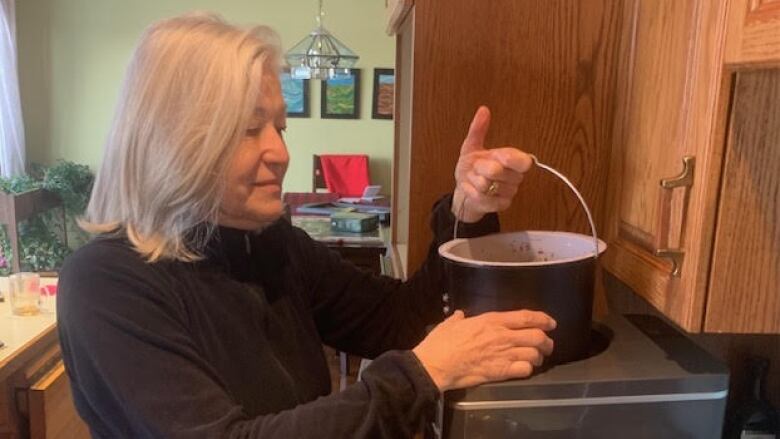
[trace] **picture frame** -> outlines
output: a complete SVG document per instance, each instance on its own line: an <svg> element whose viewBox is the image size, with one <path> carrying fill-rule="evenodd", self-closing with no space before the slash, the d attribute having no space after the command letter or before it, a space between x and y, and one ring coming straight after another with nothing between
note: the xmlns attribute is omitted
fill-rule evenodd
<svg viewBox="0 0 780 439"><path fill-rule="evenodd" d="M359 119L360 109L360 69L349 69L349 76L322 81L321 92L321 118L326 119Z"/></svg>
<svg viewBox="0 0 780 439"><path fill-rule="evenodd" d="M395 78L394 69L388 68L374 68L373 85L372 108L372 119L383 119L392 120L394 112L395 84Z"/></svg>
<svg viewBox="0 0 780 439"><path fill-rule="evenodd" d="M306 118L310 117L310 84L308 79L295 79L291 77L289 70L286 70L281 73L280 77L282 92L287 108L287 117L292 118Z"/></svg>

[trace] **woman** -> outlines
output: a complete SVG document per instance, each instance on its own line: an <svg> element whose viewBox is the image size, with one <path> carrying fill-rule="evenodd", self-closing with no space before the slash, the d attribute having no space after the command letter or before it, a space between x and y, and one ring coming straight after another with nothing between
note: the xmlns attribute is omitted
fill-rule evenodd
<svg viewBox="0 0 780 439"><path fill-rule="evenodd" d="M284 141L285 109L278 78L279 60L277 38L266 27L243 31L210 16L181 16L155 24L145 33L134 54L83 226L98 236L68 259L61 274L58 304L60 338L77 408L96 438L271 438L409 437L417 430L441 391L528 375L553 348L546 334L556 323L545 314L527 311L495 313L467 319L458 311L425 336L425 326L442 321L441 284L444 276L435 246L451 238L455 212L461 218L460 235L471 236L498 231L496 211L507 207L530 163L528 156L512 148L485 150L482 145L489 121L488 109L479 109L463 145L456 171L457 190L435 205L432 224L436 238L424 267L406 283L361 272L280 218L284 209L279 194L289 159ZM330 379L321 343L375 360L364 372L361 381L330 397Z"/></svg>

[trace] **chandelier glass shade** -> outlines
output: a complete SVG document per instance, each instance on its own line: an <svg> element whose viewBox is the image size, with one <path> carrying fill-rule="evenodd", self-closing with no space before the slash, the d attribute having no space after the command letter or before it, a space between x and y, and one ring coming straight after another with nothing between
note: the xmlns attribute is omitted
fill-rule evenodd
<svg viewBox="0 0 780 439"><path fill-rule="evenodd" d="M331 79L350 75L349 69L355 65L359 58L357 54L331 34L323 25L324 14L322 0L318 0L320 12L317 18L317 25L311 33L294 46L286 53L285 58L290 68L291 77L297 79Z"/></svg>

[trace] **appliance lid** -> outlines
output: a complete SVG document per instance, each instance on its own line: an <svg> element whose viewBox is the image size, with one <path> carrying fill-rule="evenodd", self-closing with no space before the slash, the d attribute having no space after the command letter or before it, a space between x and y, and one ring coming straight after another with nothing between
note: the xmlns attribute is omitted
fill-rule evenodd
<svg viewBox="0 0 780 439"><path fill-rule="evenodd" d="M507 408L639 403L715 399L725 398L728 386L728 370L723 363L658 318L646 315L628 315L624 317L613 315L594 326L598 334L611 339L609 346L602 352L587 359L540 370L528 379L513 380L446 392L445 399L447 404L461 410Z"/></svg>

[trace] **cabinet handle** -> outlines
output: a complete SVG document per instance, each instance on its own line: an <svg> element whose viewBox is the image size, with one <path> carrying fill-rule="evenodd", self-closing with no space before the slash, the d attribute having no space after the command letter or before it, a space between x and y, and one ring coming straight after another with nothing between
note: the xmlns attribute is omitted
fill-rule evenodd
<svg viewBox="0 0 780 439"><path fill-rule="evenodd" d="M666 258L672 261L672 269L671 274L675 277L679 277L680 275L685 254L684 249L659 249L655 251L655 256Z"/></svg>
<svg viewBox="0 0 780 439"><path fill-rule="evenodd" d="M685 187L689 188L693 185L695 162L695 156L686 156L682 158L683 166L683 171L678 176L668 179L661 179L660 182L661 187L665 189L672 189L680 187Z"/></svg>
<svg viewBox="0 0 780 439"><path fill-rule="evenodd" d="M656 256L670 259L672 263L672 276L679 277L681 273L685 252L684 248L669 248L668 242L671 229L672 204L673 200L672 191L678 188L684 188L685 192L685 196L680 217L680 229L684 227L686 217L689 191L693 184L694 180L695 157L691 156L686 156L682 158L683 166L683 170L678 176L667 179L661 179L660 183L663 193L660 199L661 207L660 211L661 215L661 220L659 226L659 235L658 248L655 252ZM680 243L683 241L680 235Z"/></svg>

